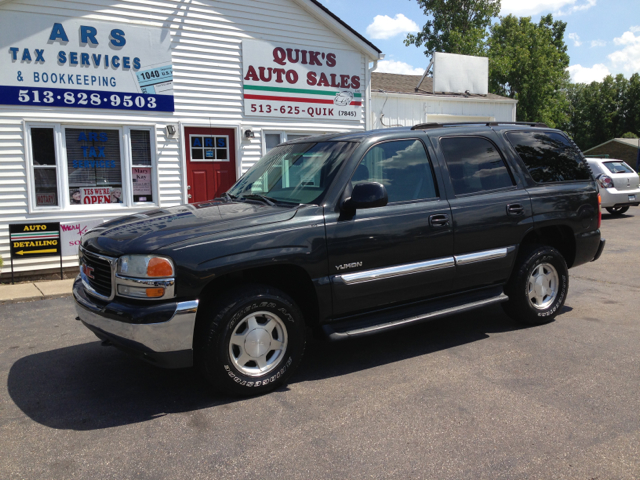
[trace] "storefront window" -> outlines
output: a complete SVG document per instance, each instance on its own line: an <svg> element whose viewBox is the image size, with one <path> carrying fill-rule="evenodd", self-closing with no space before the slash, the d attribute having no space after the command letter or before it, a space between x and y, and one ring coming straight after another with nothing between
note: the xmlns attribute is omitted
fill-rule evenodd
<svg viewBox="0 0 640 480"><path fill-rule="evenodd" d="M295 139L308 137L316 134L296 134L284 132L277 133L264 133L265 153L267 153L281 143L288 141L295 140Z"/></svg>
<svg viewBox="0 0 640 480"><path fill-rule="evenodd" d="M65 132L68 172L68 181L70 200L70 205L117 203L123 203L122 188L122 177L120 139L120 134L118 130L99 129L85 129L67 128Z"/></svg>
<svg viewBox="0 0 640 480"><path fill-rule="evenodd" d="M146 130L131 130L130 135L132 162L133 202L153 202L152 183L152 161L150 143L150 131Z"/></svg>
<svg viewBox="0 0 640 480"><path fill-rule="evenodd" d="M228 148L228 140L227 136L213 136L193 135L190 137L191 153L191 161L229 161Z"/></svg>
<svg viewBox="0 0 640 480"><path fill-rule="evenodd" d="M57 166L55 150L54 132L54 128L31 128L31 143L33 155L33 160L36 206L58 206L57 171Z"/></svg>
<svg viewBox="0 0 640 480"><path fill-rule="evenodd" d="M154 185L155 174L152 138L152 128L93 128L56 126L42 127L34 125L30 129L33 197L35 207L57 207L62 208L108 204L132 205L136 203L152 203L157 200ZM129 148L122 148L122 140L128 140ZM56 152L60 152L62 162L57 159ZM65 193L59 195L58 188Z"/></svg>

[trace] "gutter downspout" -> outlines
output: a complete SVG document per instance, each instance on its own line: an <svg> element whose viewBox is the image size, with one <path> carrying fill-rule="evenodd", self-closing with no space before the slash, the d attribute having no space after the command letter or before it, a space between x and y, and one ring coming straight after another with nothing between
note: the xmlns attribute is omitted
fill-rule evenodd
<svg viewBox="0 0 640 480"><path fill-rule="evenodd" d="M373 117L372 107L371 84L371 73L377 69L378 63L379 60L384 59L385 55L381 53L378 55L378 59L374 60L371 68L369 68L367 64L366 77L366 82L367 86L365 92L365 103L367 111L365 117L365 130L367 131L372 129Z"/></svg>

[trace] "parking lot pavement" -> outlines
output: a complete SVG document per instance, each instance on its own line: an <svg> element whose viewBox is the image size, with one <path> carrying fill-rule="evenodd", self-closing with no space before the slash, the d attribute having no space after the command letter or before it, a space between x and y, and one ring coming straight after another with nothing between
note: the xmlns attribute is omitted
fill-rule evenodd
<svg viewBox="0 0 640 480"><path fill-rule="evenodd" d="M191 479L316 478L505 478L636 479L640 477L640 288L638 284L640 213L602 220L607 247L600 261L571 270L570 291L565 309L553 324L525 329L511 323L498 306L360 340L333 344L311 342L302 366L288 387L258 398L242 399L221 396L204 387L193 370L164 371L140 362L100 343L76 320L70 297L0 306L0 453L0 478L187 478Z"/></svg>

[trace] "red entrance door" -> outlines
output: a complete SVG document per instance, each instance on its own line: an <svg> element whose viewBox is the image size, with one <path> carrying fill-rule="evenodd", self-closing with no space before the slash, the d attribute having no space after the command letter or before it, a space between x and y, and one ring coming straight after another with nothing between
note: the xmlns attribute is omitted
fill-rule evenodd
<svg viewBox="0 0 640 480"><path fill-rule="evenodd" d="M188 193L189 203L205 201L218 197L227 190L236 182L235 142L233 129L189 127L185 129L185 137Z"/></svg>

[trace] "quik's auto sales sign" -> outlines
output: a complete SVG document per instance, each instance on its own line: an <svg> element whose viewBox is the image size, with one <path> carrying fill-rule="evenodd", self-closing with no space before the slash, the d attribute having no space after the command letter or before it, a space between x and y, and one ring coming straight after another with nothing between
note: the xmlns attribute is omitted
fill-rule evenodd
<svg viewBox="0 0 640 480"><path fill-rule="evenodd" d="M339 50L318 49L288 45L273 44L261 41L244 39L242 43L243 55L243 78L245 115L296 118L319 118L325 120L360 120L364 86L362 56L356 53Z"/></svg>
<svg viewBox="0 0 640 480"><path fill-rule="evenodd" d="M170 47L171 41L168 29L136 26L128 24L59 17L18 12L3 12L0 16L0 104L29 106L113 109L136 111L174 111L173 78Z"/></svg>

